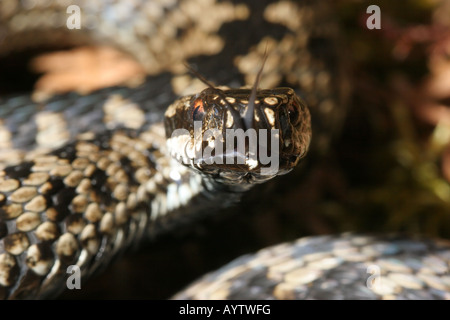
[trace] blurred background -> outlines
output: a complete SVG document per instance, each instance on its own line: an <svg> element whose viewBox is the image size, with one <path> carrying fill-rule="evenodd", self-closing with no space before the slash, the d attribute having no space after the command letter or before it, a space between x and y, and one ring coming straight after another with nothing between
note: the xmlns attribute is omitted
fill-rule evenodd
<svg viewBox="0 0 450 320"><path fill-rule="evenodd" d="M180 234L163 236L154 242L145 244L122 257L79 290L64 293L62 299L166 299L200 276L221 266L239 256L271 245L305 236L345 232L378 233L398 232L450 239L450 1L442 0L375 1L381 9L381 30L370 30L366 28L368 1L338 0L336 13L342 28L341 44L347 51L348 75L352 92L345 121L327 156L321 159L308 159L291 174L278 178L272 183L260 186L244 198L240 206L226 210Z"/></svg>

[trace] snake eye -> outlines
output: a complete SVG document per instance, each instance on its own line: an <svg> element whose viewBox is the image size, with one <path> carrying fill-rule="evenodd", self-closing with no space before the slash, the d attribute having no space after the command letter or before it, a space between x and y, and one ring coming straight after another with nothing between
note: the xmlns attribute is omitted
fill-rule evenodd
<svg viewBox="0 0 450 320"><path fill-rule="evenodd" d="M193 105L192 114L192 119L195 121L201 121L203 118L205 114L205 112L202 98L198 98L194 101Z"/></svg>
<svg viewBox="0 0 450 320"><path fill-rule="evenodd" d="M294 126L295 126L299 123L300 117L299 108L300 108L297 102L295 100L289 105L288 110L289 117L290 123Z"/></svg>

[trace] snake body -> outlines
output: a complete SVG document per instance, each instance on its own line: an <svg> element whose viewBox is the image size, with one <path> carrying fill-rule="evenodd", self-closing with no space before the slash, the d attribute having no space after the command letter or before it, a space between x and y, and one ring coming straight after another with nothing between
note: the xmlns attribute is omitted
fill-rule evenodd
<svg viewBox="0 0 450 320"><path fill-rule="evenodd" d="M347 299L362 300L435 300L450 299L448 265L450 253L448 241L439 242L431 239L404 237L391 235L377 236L353 234L344 234L337 236L323 236L305 237L292 242L266 248L255 254L242 256L216 271L203 277L176 295L174 299L276 299L285 300L298 299L340 300Z"/></svg>
<svg viewBox="0 0 450 320"><path fill-rule="evenodd" d="M70 3L79 7L84 18L81 30L66 28L68 2L60 1L2 1L0 21L0 54L5 55L37 46L63 47L94 43L109 43L132 55L145 69L148 75L141 86L107 88L85 95L74 93L53 96L43 101L36 101L30 94L0 98L2 142L0 184L0 298L45 298L57 296L66 286L67 266L79 265L84 280L132 245L193 223L196 218L213 213L219 208L238 202L241 196L254 185L275 177L258 174L264 165L246 162L249 153L232 155L245 161L240 165L211 165L202 157L198 163L186 156L186 151L195 151L193 121L202 120L203 129L280 129L279 174L288 173L307 152L311 135L310 114L314 133L310 151L313 155L324 153L342 119L343 82L335 48L337 33L330 3L311 1L257 1L173 0L167 1L106 2L74 1ZM345 259L380 258L379 264L390 265L383 258L387 255L412 262L400 272L425 271L420 280L423 285L416 290L433 290L432 298L448 298L448 245L420 242L396 242L390 247L384 238L371 240L343 236L337 239L318 238L264 251L256 257L243 258L219 275L208 276L207 282L214 278L219 294L210 288L200 297L245 298L242 283L258 298L321 298L329 282L320 283L319 295L304 293L322 273L335 267L346 268ZM439 264L447 265L447 271L428 273L412 261L425 251L433 253ZM210 86L184 74L184 61L194 64L208 81L233 88L255 84L254 88L228 89ZM370 297L390 297L406 289L410 282L404 286L392 285L384 291L362 291ZM264 59L266 50L270 51L259 85L255 77ZM187 134L172 138L174 129L186 129ZM177 297L195 298L192 288ZM329 253L336 247L342 249L338 258ZM337 270L338 284L348 278ZM312 262L325 258L326 268ZM305 257L305 253L316 254L316 259ZM359 274L349 281L353 283L363 276ZM309 111L298 96L308 101ZM274 254L272 261L260 259ZM230 274L242 278L229 279Z"/></svg>

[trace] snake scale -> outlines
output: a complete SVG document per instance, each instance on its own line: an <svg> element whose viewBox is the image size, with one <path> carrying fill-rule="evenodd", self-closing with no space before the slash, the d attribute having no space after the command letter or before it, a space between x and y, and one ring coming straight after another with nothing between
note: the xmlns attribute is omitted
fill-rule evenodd
<svg viewBox="0 0 450 320"><path fill-rule="evenodd" d="M345 88L337 43L339 36L331 2L283 0L219 1L215 0L89 1L25 1L7 0L0 3L0 55L4 56L38 47L64 48L95 43L107 43L129 54L143 66L147 74L141 85L104 88L88 94L68 93L38 99L30 94L0 97L0 297L4 299L54 298L66 288L67 266L79 265L84 281L126 249L143 241L185 227L223 207L236 204L244 193L255 185L291 171L308 150L312 159L325 153L345 114ZM382 298L425 299L448 299L450 295L450 245L443 241L345 234L338 236L311 237L265 249L256 254L242 257L179 293L175 298L226 299L378 299ZM268 176L259 174L264 164L249 161L248 153L233 155L244 160L240 165L209 164L204 158L198 163L190 162L186 154L195 149L190 142L193 137L193 121L202 121L202 132L208 129L279 129L279 172ZM67 9L71 4L78 7L82 16L80 29L67 29ZM379 268L384 282L367 283L373 265ZM185 62L194 65L207 84L186 73ZM185 128L188 133L175 139L171 135L174 130ZM265 59L261 79L255 79ZM218 141L208 140L202 149Z"/></svg>

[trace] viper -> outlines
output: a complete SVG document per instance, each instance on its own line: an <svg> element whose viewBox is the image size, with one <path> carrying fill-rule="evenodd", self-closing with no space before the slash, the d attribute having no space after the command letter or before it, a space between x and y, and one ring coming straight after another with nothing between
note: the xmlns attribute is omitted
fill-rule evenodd
<svg viewBox="0 0 450 320"><path fill-rule="evenodd" d="M331 144L345 114L345 82L338 45L338 29L333 17L333 6L328 2L304 1L259 1L171 0L167 1L125 1L92 3L88 1L6 1L1 4L0 31L0 53L4 56L35 48L65 48L88 44L109 44L132 56L145 70L146 76L138 86L113 86L87 93L9 95L1 98L2 168L0 175L0 296L7 299L55 297L65 289L69 266L78 266L84 282L132 245L186 228L226 206L238 205L242 195L257 185L292 171L309 150L311 159L322 156ZM407 297L449 298L448 275L449 245L441 242L397 238L342 235L335 237L318 237L267 249L255 256L244 257L176 296L180 298L331 298L374 298ZM383 285L368 283L367 268L377 265L389 281ZM237 136L226 134L231 131L246 133L244 141L259 141L253 150L250 144L235 145ZM70 28L71 14L80 14L80 27ZM195 67L194 76L186 72L186 64ZM261 154L271 155L272 163L262 160Z"/></svg>

